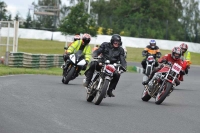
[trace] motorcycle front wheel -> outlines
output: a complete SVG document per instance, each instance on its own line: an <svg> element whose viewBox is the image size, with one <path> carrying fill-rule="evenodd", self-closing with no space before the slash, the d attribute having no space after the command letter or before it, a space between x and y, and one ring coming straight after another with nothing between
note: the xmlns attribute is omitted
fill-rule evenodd
<svg viewBox="0 0 200 133"><path fill-rule="evenodd" d="M156 96L155 101L156 104L161 104L163 102L170 92L171 88L173 87L172 83L168 82L165 81L165 82L162 89L161 88L161 92L160 90Z"/></svg>
<svg viewBox="0 0 200 133"><path fill-rule="evenodd" d="M75 67L71 66L73 67L69 68L70 69L68 73L66 75L65 74L63 78L65 79L63 79L64 83L64 84L68 84L68 83L71 79L76 70Z"/></svg>
<svg viewBox="0 0 200 133"><path fill-rule="evenodd" d="M145 88L144 87L144 91L143 91L141 99L144 101L148 101L152 98L151 97L148 93L147 89Z"/></svg>
<svg viewBox="0 0 200 133"><path fill-rule="evenodd" d="M95 98L94 104L97 105L99 105L105 96L107 91L107 89L109 85L110 81L108 80L104 80L103 84L97 92Z"/></svg>
<svg viewBox="0 0 200 133"><path fill-rule="evenodd" d="M147 71L146 75L149 76L151 73L151 67L147 67Z"/></svg>

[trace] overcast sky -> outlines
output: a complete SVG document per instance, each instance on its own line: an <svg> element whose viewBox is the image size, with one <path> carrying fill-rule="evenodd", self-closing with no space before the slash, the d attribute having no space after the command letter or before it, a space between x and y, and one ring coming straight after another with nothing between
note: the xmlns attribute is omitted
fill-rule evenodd
<svg viewBox="0 0 200 133"><path fill-rule="evenodd" d="M13 19L18 12L22 18L23 17L25 19L26 19L30 5L32 4L32 2L38 3L38 0L0 0L0 1L4 1L7 5L7 9L9 13L10 12L12 15L12 17ZM62 3L67 3L68 0L62 0ZM31 10L30 12L32 15L33 11L33 10Z"/></svg>

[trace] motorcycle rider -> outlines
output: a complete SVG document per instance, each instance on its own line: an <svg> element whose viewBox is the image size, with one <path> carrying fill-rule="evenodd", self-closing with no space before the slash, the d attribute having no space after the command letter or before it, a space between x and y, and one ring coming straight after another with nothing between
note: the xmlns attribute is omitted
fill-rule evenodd
<svg viewBox="0 0 200 133"><path fill-rule="evenodd" d="M90 63L90 67L88 69L85 73L86 79L85 83L83 85L86 87L88 87L89 83L90 83L93 76L95 70L100 71L101 69L101 65L100 67L99 62L107 60L110 60L110 64L117 63L119 60L121 64L126 70L127 64L124 55L124 51L122 47L120 46L122 45L121 36L117 34L113 34L115 35L112 35L110 42L103 42L98 49L94 51L93 56L94 57L96 57L101 54L102 58L97 62L98 61L93 61ZM116 72L115 72L113 76L113 78L108 89L107 94L110 97L115 97L115 96L112 92L116 87L120 77L120 74Z"/></svg>
<svg viewBox="0 0 200 133"><path fill-rule="evenodd" d="M68 58L69 60L69 55L74 53L79 50L83 50L83 53L86 61L86 65L83 68L79 69L79 70L83 69L81 70L86 70L86 68L90 60L91 56L91 49L90 45L88 45L90 42L91 38L90 34L85 33L85 35L84 33L81 40L77 40L70 45L66 52L63 56L64 61L66 62ZM65 70L68 67L67 64L66 65Z"/></svg>
<svg viewBox="0 0 200 133"><path fill-rule="evenodd" d="M158 46L156 46L156 41L154 40L150 40L149 45L147 45L145 49L142 51L142 55L145 56L147 56L142 60L141 64L143 68L143 73L145 73L146 65L146 60L148 56L148 54L152 54L154 57L156 59L156 57L160 58L161 54ZM156 61L155 59L155 67L159 66L158 65L157 59Z"/></svg>
<svg viewBox="0 0 200 133"><path fill-rule="evenodd" d="M68 50L69 46L73 45L71 44L74 43L76 41L81 39L80 35L79 34L75 34L75 36L73 38L73 42L71 42L70 44L69 43L67 47L65 47L65 53L67 53L67 48Z"/></svg>
<svg viewBox="0 0 200 133"><path fill-rule="evenodd" d="M185 71L186 74L188 74L188 70L190 67L191 62L190 59L191 61L190 56L190 52L186 50L188 50L188 45L186 43L182 43L180 46L180 47L182 50L182 54L181 58L182 60L187 62L187 67Z"/></svg>
<svg viewBox="0 0 200 133"><path fill-rule="evenodd" d="M178 65L183 66L183 63L181 59L182 51L180 47L175 47L172 49L172 53L171 54L167 54L158 60L159 63L167 63L173 65L175 63L180 64ZM148 80L147 81L143 81L142 83L143 85L147 85L152 78L153 78L154 74L164 67L163 65L160 65L160 67L158 67L152 71L152 73L150 75ZM178 78L175 80L176 85L177 87L180 83L180 82ZM183 76L184 75L184 71L183 70L180 72L180 76Z"/></svg>
<svg viewBox="0 0 200 133"><path fill-rule="evenodd" d="M97 46L93 47L92 52L93 52L99 48L99 45L95 45Z"/></svg>

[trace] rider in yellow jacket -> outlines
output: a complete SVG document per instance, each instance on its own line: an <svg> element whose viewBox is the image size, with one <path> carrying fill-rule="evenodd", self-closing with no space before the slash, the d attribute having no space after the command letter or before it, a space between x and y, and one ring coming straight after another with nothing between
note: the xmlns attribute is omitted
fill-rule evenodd
<svg viewBox="0 0 200 133"><path fill-rule="evenodd" d="M66 51L66 52L63 56L65 62L69 57L69 55L74 53L79 50L83 50L83 53L85 57L86 63L87 61L86 66L87 66L90 61L91 57L91 49L90 45L88 45L91 39L91 38L90 34L85 33L82 37L82 39L80 40L78 40L72 43Z"/></svg>

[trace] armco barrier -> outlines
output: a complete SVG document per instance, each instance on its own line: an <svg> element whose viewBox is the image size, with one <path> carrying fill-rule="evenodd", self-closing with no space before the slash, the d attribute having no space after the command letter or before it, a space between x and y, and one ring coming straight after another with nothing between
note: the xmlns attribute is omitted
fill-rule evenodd
<svg viewBox="0 0 200 133"><path fill-rule="evenodd" d="M143 68L135 66L134 65L132 69L134 69L132 70L138 73L141 73L142 75L143 69Z"/></svg>
<svg viewBox="0 0 200 133"><path fill-rule="evenodd" d="M18 67L35 68L42 68L57 67L61 66L63 63L63 57L62 55L54 54L48 55L50 54L33 54L27 53L20 52L16 53L10 53L9 58L8 65L14 67Z"/></svg>

